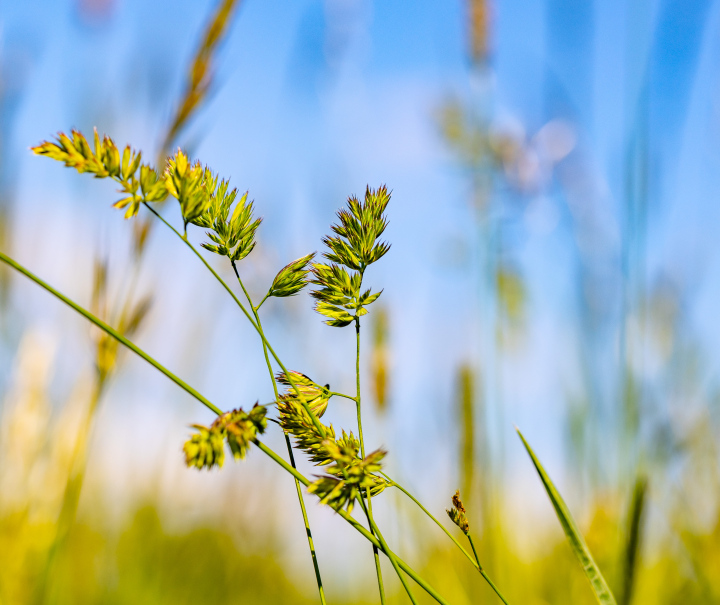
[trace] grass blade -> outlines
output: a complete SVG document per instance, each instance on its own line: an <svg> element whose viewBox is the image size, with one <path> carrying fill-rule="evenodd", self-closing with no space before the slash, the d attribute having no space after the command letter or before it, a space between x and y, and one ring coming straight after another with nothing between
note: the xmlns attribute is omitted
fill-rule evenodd
<svg viewBox="0 0 720 605"><path fill-rule="evenodd" d="M638 556L642 539L642 523L645 506L645 500L647 489L647 480L642 476L638 476L635 483L628 522L627 540L624 557L624 566L623 589L621 597L621 605L630 605L635 582Z"/></svg>
<svg viewBox="0 0 720 605"><path fill-rule="evenodd" d="M565 503L528 443L518 429L516 429L543 483L572 549L590 582L597 600L602 605L617 605L614 597L598 566L595 562L587 545Z"/></svg>

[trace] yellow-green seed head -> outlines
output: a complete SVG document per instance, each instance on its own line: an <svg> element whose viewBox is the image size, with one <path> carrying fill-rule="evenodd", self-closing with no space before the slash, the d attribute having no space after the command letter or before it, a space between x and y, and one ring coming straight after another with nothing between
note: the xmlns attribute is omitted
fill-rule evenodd
<svg viewBox="0 0 720 605"><path fill-rule="evenodd" d="M454 524L458 526L466 535L469 533L469 523L466 516L466 510L460 498L459 490L458 489L452 498L453 507L450 509L445 509L448 515Z"/></svg>

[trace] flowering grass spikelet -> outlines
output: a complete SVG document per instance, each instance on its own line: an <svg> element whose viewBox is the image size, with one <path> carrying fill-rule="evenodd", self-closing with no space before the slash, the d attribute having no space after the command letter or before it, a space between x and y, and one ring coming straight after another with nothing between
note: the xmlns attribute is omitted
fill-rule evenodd
<svg viewBox="0 0 720 605"><path fill-rule="evenodd" d="M375 190L367 188L364 202L359 202L355 196L349 198L347 208L338 212L339 223L331 227L336 235L324 237L323 241L331 251L322 254L330 263L315 263L312 268L313 279L309 282L320 287L310 294L317 300L315 310L329 319L324 322L332 327L345 327L367 313L366 307L374 302L382 292L372 293L370 288L361 294L362 279L366 268L386 254L390 247L389 243L377 241L388 225L384 213L390 198L387 187L383 186Z"/></svg>
<svg viewBox="0 0 720 605"><path fill-rule="evenodd" d="M374 474L382 469L381 461L386 455L385 450L377 450L369 454L364 459L358 456L359 448L353 444L340 444L329 441L323 444L333 463L326 468L326 475L320 477L308 487L308 492L314 494L320 498L320 503L327 505L338 511L344 507L348 513L352 512L356 498L363 492L369 492L369 496L374 496L382 492L388 484L386 480Z"/></svg>
<svg viewBox="0 0 720 605"><path fill-rule="evenodd" d="M174 157L169 158L165 174L165 181L168 192L179 201L185 228L190 223L196 224L196 222L208 208L218 179L207 167L203 168L200 162L190 163L188 156L179 148Z"/></svg>
<svg viewBox="0 0 720 605"><path fill-rule="evenodd" d="M210 469L215 466L222 467L224 460L224 440L221 432L198 424L195 424L190 426L198 431L184 444L183 450L185 454L185 462L188 467L195 467L199 469L205 468Z"/></svg>
<svg viewBox="0 0 720 605"><path fill-rule="evenodd" d="M185 459L187 467L205 468L210 469L215 466L222 467L224 460L224 444L227 443L235 459L243 459L246 455L251 444L257 437L265 431L267 424L265 407L256 404L248 414L241 408L227 412L217 417L210 427L195 424L191 426L198 431L184 445Z"/></svg>
<svg viewBox="0 0 720 605"><path fill-rule="evenodd" d="M207 235L213 243L206 243L200 244L207 250L221 256L225 256L234 262L244 259L256 246L255 234L263 219L253 219L253 201L247 202L248 195L247 191L236 203L238 193L237 189L229 190L229 182L222 179L213 192L204 213L195 220L194 224L209 229ZM229 212L235 203L232 214Z"/></svg>
<svg viewBox="0 0 720 605"><path fill-rule="evenodd" d="M318 430L307 411L297 398L289 394L280 398L277 406L279 414L279 424L284 431L293 436L297 448L309 455L310 461L319 466L330 464L334 459L332 454L328 449L328 445L334 445L341 448L353 448L356 452L360 450L360 443L354 435L343 430L341 438L336 438L336 434L333 426L320 423L323 430L324 437ZM323 406L323 402L315 400L313 404ZM311 410L313 405L312 399L310 404ZM300 390L301 385L296 383Z"/></svg>
<svg viewBox="0 0 720 605"><path fill-rule="evenodd" d="M252 441L260 434L264 433L267 426L266 413L266 408L256 404L248 414L241 409L237 409L227 413L220 417L215 421L220 423L224 429L229 447L235 459L243 459L246 455Z"/></svg>
<svg viewBox="0 0 720 605"><path fill-rule="evenodd" d="M461 529L465 535L469 535L469 523L466 516L466 510L461 499L459 490L457 490L452 498L453 506L449 509L445 509L451 521Z"/></svg>
<svg viewBox="0 0 720 605"><path fill-rule="evenodd" d="M390 247L389 243L377 241L387 227L388 221L384 214L390 199L390 194L384 185L374 191L367 186L364 201L360 201L353 195L348 200L347 209L343 209L338 212L339 223L330 227L336 235L324 237L323 242L330 248L331 252L324 255L330 261L361 272L369 265L375 262L387 253Z"/></svg>
<svg viewBox="0 0 720 605"><path fill-rule="evenodd" d="M293 296L301 292L308 283L307 276L311 270L307 267L314 257L316 253L311 253L290 263L280 270L274 279L268 293L268 297L272 296L277 297L286 297Z"/></svg>
<svg viewBox="0 0 720 605"><path fill-rule="evenodd" d="M335 441L334 427L320 423L323 430L325 437L319 432L307 411L297 398L288 397L288 398L281 397L277 405L280 426L285 432L293 436L296 447L310 456L310 460L315 464L320 465L327 464L332 461L325 449L324 441Z"/></svg>
<svg viewBox="0 0 720 605"><path fill-rule="evenodd" d="M140 187L144 201L151 202L162 201L167 197L168 193L167 188L165 184L165 180L159 176L156 170L150 166L145 164L141 164L140 169Z"/></svg>
<svg viewBox="0 0 720 605"><path fill-rule="evenodd" d="M292 385L294 384L301 396L308 405L311 410L318 418L322 417L327 408L330 396L329 391L329 384L322 387L317 384L304 374L290 370L290 377L286 376L284 372L281 372L276 375L276 380L288 388L286 393L280 396L281 401L293 401L302 407L298 395Z"/></svg>
<svg viewBox="0 0 720 605"><path fill-rule="evenodd" d="M121 209L126 208L125 219L136 215L142 201L159 201L165 198L167 194L163 186L155 186L147 180L149 176L146 169L146 186L151 197L144 197L145 190L138 194L143 178L138 179L136 174L141 165L142 152L134 152L128 144L121 155L114 141L106 135L101 141L96 129L94 132L94 149L92 149L84 135L78 131L72 129L70 137L59 131L55 142L45 141L31 150L35 153L64 163L68 167L74 168L80 173L91 173L97 178L111 178L121 185L120 192L127 196L114 203L113 207Z"/></svg>

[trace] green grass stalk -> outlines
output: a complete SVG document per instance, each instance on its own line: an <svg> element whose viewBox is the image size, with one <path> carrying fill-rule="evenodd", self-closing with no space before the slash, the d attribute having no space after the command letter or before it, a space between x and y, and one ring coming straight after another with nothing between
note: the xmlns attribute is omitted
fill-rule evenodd
<svg viewBox="0 0 720 605"><path fill-rule="evenodd" d="M428 517L434 521L462 552L470 562L479 572L504 603L508 603L494 583L484 570L480 562L470 535L468 535L473 552L474 558L468 552L444 525L422 505L423 504L406 489L382 471L381 473L390 483L391 487L397 488L418 506Z"/></svg>
<svg viewBox="0 0 720 605"><path fill-rule="evenodd" d="M394 554L389 548L381 532L375 522L370 509L366 504L361 495L358 499L367 517L371 529L373 533L378 539L383 550L388 557L413 605L417 605L417 602L400 568L397 560ZM378 579L382 587L382 577L378 573ZM373 548L377 557L377 547ZM368 494L368 505L370 499ZM378 570L379 568L379 560L378 562Z"/></svg>
<svg viewBox="0 0 720 605"><path fill-rule="evenodd" d="M299 400L310 417L316 429L320 435L325 436L325 430L317 417L307 403L304 397L293 380L292 375L288 371L275 352L262 331L257 325L244 306L224 280L223 280L194 246L168 222L147 203L142 203L187 245L231 296L251 324L258 333L267 349L283 371L287 377Z"/></svg>
<svg viewBox="0 0 720 605"><path fill-rule="evenodd" d="M61 293L37 276L5 254L0 251L0 260L20 272L90 321L92 323L142 358L168 377L179 386L215 413L221 415L222 411L196 390L172 372L168 370L157 361L113 328L79 305Z"/></svg>
<svg viewBox="0 0 720 605"><path fill-rule="evenodd" d="M451 605L445 599L401 558L392 553L401 569L421 587L429 595L437 602L443 605ZM348 513L344 509L340 509L336 513L351 524L355 529L389 558L388 553L382 546L378 538L369 531ZM255 445L275 461L279 465L292 474L302 483L306 486L310 486L310 481L295 469L294 469L283 459L272 450L261 442L256 440Z"/></svg>
<svg viewBox="0 0 720 605"><path fill-rule="evenodd" d="M494 591L500 599L505 605L509 605L508 602L502 594L497 587L487 575L481 565L479 559L472 537L470 533L468 533L467 536L477 563L478 570L481 575Z"/></svg>
<svg viewBox="0 0 720 605"><path fill-rule="evenodd" d="M381 471L381 474L390 482L390 486L396 488L406 495L411 500L432 520L438 525L447 536L458 547L473 566L479 569L478 563L476 561L444 525L421 504L419 500L412 495L408 490Z"/></svg>
<svg viewBox="0 0 720 605"><path fill-rule="evenodd" d="M294 478L295 485L312 560L319 594L322 605L326 605L323 585L311 530L304 502L301 488L297 478ZM257 309L253 304L252 300L241 279L235 261L231 260L231 263L239 283L246 297L255 319L259 331L262 337L262 344L264 356L269 373L275 397L275 401L279 401L279 396L277 384L268 353L261 321ZM285 431L285 438L290 462L293 468L296 468L291 442L287 433Z"/></svg>
<svg viewBox="0 0 720 605"><path fill-rule="evenodd" d="M362 426L361 405L360 366L360 321L357 316L355 320L356 328L356 395L355 400L356 404L358 431L362 457L365 458L365 450ZM380 561L377 547L373 545L373 553L381 600L381 603L385 604L384 586ZM372 520L372 508L370 490L366 489L367 506L367 510L363 503L363 508L366 512L371 531L375 533L373 527L374 523ZM363 499L360 497L361 503Z"/></svg>
<svg viewBox="0 0 720 605"><path fill-rule="evenodd" d="M196 399L217 414L221 415L222 411L201 394L145 352L104 322L76 303L62 294L37 276L5 254L0 251L0 261L4 262L21 273L65 303L92 323L142 358ZM339 510L338 514L349 523L360 533L389 557L394 556L400 568L404 570L410 577L441 605L450 605L447 601L443 598L405 562L383 546L378 539L344 510ZM274 460L280 466L295 477L306 487L310 485L310 481L269 447L256 439L252 442L264 453Z"/></svg>

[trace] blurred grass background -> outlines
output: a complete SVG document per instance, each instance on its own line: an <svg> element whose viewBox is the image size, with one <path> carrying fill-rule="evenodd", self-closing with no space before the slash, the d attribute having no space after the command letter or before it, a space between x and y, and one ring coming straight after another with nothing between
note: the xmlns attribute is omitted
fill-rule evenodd
<svg viewBox="0 0 720 605"><path fill-rule="evenodd" d="M715 2L550 0L534 3L473 0L441 4L332 0L292 3L141 3L117 0L77 0L5 7L0 21L0 247L140 342L226 408L268 397L257 343L195 265L142 217L130 225L109 209L112 191L29 157L28 146L71 126L105 131L156 158L181 144L253 196L264 221L259 246L247 262L250 286L260 292L280 265L315 248L345 196L386 181L392 190L389 262L373 276L386 287L383 309L372 312L364 386L375 402L366 434L391 450L391 469L441 518L456 487L465 495L484 566L513 603L593 603L593 596L511 427L521 426L565 496L620 603L720 603L720 489L716 306L720 260L715 244L720 10ZM190 423L204 420L200 409L43 294L2 270L0 367L0 603L307 603L318 601L291 482L256 457L208 475L183 469L180 448ZM480 578L415 510L389 490L379 499L377 515L391 544L453 603L496 602ZM306 299L268 305L270 338L290 365L342 390L352 382L352 345L319 325ZM371 553L325 509L308 506L330 603L376 602ZM334 424L351 428L353 412L338 403L329 413ZM394 603L404 598L388 567L387 579Z"/></svg>

